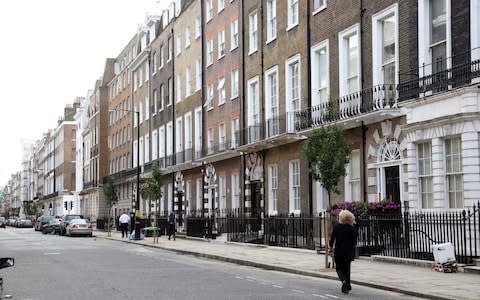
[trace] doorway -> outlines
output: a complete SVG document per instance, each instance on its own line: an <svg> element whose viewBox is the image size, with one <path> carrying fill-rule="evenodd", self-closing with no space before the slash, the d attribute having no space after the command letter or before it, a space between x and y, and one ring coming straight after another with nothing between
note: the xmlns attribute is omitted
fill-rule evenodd
<svg viewBox="0 0 480 300"><path fill-rule="evenodd" d="M252 216L259 216L261 210L260 206L261 200L261 182L259 181L254 181L252 182L251 183L251 193L252 191L251 200L251 210Z"/></svg>
<svg viewBox="0 0 480 300"><path fill-rule="evenodd" d="M401 203L400 194L400 185L399 170L399 166L392 166L388 167L385 167L385 197L394 203L399 204Z"/></svg>

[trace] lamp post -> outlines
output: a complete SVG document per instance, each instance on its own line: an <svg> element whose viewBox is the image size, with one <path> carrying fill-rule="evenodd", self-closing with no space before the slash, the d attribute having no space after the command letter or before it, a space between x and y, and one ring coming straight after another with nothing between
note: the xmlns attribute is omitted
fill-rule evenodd
<svg viewBox="0 0 480 300"><path fill-rule="evenodd" d="M138 111L133 110L129 110L117 108L109 111L124 111L134 113L136 114L137 124L137 171L136 186L135 209L134 221L135 227L135 240L140 240L140 223L137 219L137 213L140 209L140 160L139 162L140 156L140 145L139 141L140 135L140 112Z"/></svg>

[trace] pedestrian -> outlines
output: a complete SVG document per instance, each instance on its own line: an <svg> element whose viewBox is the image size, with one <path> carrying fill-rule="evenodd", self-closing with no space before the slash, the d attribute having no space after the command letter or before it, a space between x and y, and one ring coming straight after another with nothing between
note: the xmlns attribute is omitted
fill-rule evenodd
<svg viewBox="0 0 480 300"><path fill-rule="evenodd" d="M338 224L333 229L329 243L330 249L334 246L333 254L336 265L336 271L339 278L342 283L341 289L342 293L348 293L351 289L350 279L351 263L354 259L355 253L356 236L354 227L355 219L354 215L349 210L341 210L339 214Z"/></svg>
<svg viewBox="0 0 480 300"><path fill-rule="evenodd" d="M176 222L175 215L171 212L168 218L168 240L170 240L172 235L173 235L173 240L177 239L176 238L175 231L176 233Z"/></svg>
<svg viewBox="0 0 480 300"><path fill-rule="evenodd" d="M128 225L130 221L130 217L128 214L124 213L120 216L119 220L122 233L122 238L128 237Z"/></svg>

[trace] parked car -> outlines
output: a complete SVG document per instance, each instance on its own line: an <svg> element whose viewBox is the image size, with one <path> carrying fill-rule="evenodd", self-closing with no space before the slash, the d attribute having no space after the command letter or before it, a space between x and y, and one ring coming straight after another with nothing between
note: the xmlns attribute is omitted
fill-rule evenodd
<svg viewBox="0 0 480 300"><path fill-rule="evenodd" d="M71 219L65 229L66 233L67 236L82 235L90 236L90 238L93 234L93 231L92 224L88 221L85 219L73 219L72 221Z"/></svg>
<svg viewBox="0 0 480 300"><path fill-rule="evenodd" d="M10 226L15 226L17 218L9 218L7 221L7 225Z"/></svg>
<svg viewBox="0 0 480 300"><path fill-rule="evenodd" d="M0 217L0 228L5 228L6 226L6 221L5 217Z"/></svg>
<svg viewBox="0 0 480 300"><path fill-rule="evenodd" d="M52 219L55 217L51 216L44 215L37 218L35 225L35 231L42 231L44 226Z"/></svg>
<svg viewBox="0 0 480 300"><path fill-rule="evenodd" d="M19 220L18 218L15 224L15 227L20 228L33 228L34 224L33 224L32 220L24 218L20 218Z"/></svg>
<svg viewBox="0 0 480 300"><path fill-rule="evenodd" d="M60 225L60 224L62 220L60 219L52 218L48 223L43 226L42 233L44 234L51 233L55 234L59 233Z"/></svg>
<svg viewBox="0 0 480 300"><path fill-rule="evenodd" d="M83 219L83 215L73 214L67 214L69 215L64 215L60 224L59 232L62 236L66 234L66 228L71 220L76 219Z"/></svg>

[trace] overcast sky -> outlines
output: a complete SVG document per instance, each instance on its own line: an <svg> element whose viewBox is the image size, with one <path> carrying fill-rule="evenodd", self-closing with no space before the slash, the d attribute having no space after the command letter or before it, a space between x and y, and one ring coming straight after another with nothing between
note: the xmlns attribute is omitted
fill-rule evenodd
<svg viewBox="0 0 480 300"><path fill-rule="evenodd" d="M56 121L63 113L64 106L72 102L76 96L86 96L88 90L93 89L95 80L102 76L106 58L115 57L120 53L137 31L138 26L144 22L147 14L167 7L171 0L162 0L157 4L157 0L0 0L0 38L2 39L0 49L0 131L1 135L0 158L0 186L4 186L12 174L21 170L21 140L39 140L43 133L56 126Z"/></svg>

